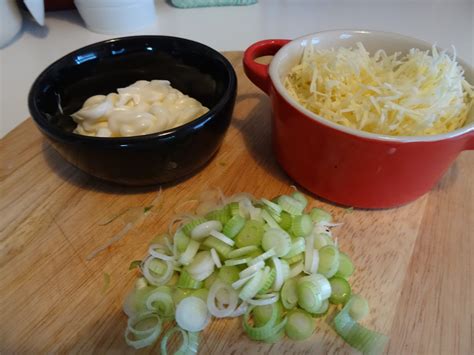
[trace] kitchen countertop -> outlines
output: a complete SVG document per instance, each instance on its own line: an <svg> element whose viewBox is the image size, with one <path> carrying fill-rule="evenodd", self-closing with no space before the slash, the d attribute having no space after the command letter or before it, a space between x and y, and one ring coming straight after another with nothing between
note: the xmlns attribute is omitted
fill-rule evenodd
<svg viewBox="0 0 474 355"><path fill-rule="evenodd" d="M472 65L474 58L474 6L472 0L270 0L261 0L254 6L188 9L175 9L163 0L156 0L157 24L135 34L158 34L184 37L204 43L219 50L243 50L253 42L268 38L294 38L305 34L329 29L352 28L391 31L420 38L446 48L454 45L459 56ZM45 67L68 52L88 44L114 37L91 32L87 29L76 11L47 12L45 27L41 27L25 16L23 29L11 44L0 51L0 93L1 99L0 138L29 116L27 106L27 95L32 82Z"/></svg>

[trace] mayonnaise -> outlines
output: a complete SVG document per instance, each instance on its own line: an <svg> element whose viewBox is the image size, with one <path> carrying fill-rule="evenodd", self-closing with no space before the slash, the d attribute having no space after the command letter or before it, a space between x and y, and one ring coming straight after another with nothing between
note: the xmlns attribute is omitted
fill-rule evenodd
<svg viewBox="0 0 474 355"><path fill-rule="evenodd" d="M77 124L74 133L90 136L103 137L130 137L159 132L185 124L199 117L210 110L196 100L184 94L171 86L169 81L163 80L154 80L150 81L140 80L125 88L119 88L116 93L111 93L107 95L96 95L89 98L85 101L82 108L71 116Z"/></svg>

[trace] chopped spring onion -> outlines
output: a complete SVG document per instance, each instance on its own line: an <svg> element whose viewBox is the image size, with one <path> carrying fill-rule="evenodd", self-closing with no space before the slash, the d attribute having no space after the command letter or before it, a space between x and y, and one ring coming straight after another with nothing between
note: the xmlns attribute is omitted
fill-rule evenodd
<svg viewBox="0 0 474 355"><path fill-rule="evenodd" d="M217 230L212 230L209 234L213 237L217 239L230 246L232 246L236 243L231 239L227 237L227 236L222 233L215 231Z"/></svg>
<svg viewBox="0 0 474 355"><path fill-rule="evenodd" d="M255 274L258 270L262 269L265 265L265 262L263 261L259 261L256 263L254 263L249 266L243 270L239 273L239 277L242 278Z"/></svg>
<svg viewBox="0 0 474 355"><path fill-rule="evenodd" d="M300 275L301 272L303 272L304 266L303 262L297 262L291 266L289 275L288 276L290 279Z"/></svg>
<svg viewBox="0 0 474 355"><path fill-rule="evenodd" d="M207 300L207 304L209 312L215 317L220 318L228 317L236 310L238 302L238 295L234 289L230 285L219 280L217 280L212 286L209 292ZM216 304L216 300L218 300L221 307Z"/></svg>
<svg viewBox="0 0 474 355"><path fill-rule="evenodd" d="M335 276L346 278L346 279L351 276L354 271L354 265L348 255L342 252L339 252L339 266Z"/></svg>
<svg viewBox="0 0 474 355"><path fill-rule="evenodd" d="M162 322L160 318L156 313L150 312L145 312L141 314L128 320L127 327L125 333L125 339L127 344L137 349L143 348L152 344L156 341L159 336L161 332L162 326Z"/></svg>
<svg viewBox="0 0 474 355"><path fill-rule="evenodd" d="M222 232L224 234L229 238L233 239L243 228L245 225L246 219L239 215L234 215L224 226Z"/></svg>
<svg viewBox="0 0 474 355"><path fill-rule="evenodd" d="M203 284L202 280L200 281L197 280L192 277L186 270L182 270L182 272L181 272L176 286L181 288L192 289L198 289L202 288Z"/></svg>
<svg viewBox="0 0 474 355"><path fill-rule="evenodd" d="M344 307L334 318L331 325L336 332L351 346L364 354L377 354L381 353L385 347L388 340L388 337L384 335L366 328L357 323L350 315L349 311L351 307L351 300L348 301Z"/></svg>
<svg viewBox="0 0 474 355"><path fill-rule="evenodd" d="M208 220L214 220L218 221L223 225L224 225L230 220L232 216L231 217L230 213L227 208L221 208L223 209L211 211L204 216Z"/></svg>
<svg viewBox="0 0 474 355"><path fill-rule="evenodd" d="M191 292L190 296L193 296L201 299L205 302L207 302L209 291L207 288L200 288L202 289L195 290Z"/></svg>
<svg viewBox="0 0 474 355"><path fill-rule="evenodd" d="M178 252L183 253L186 249L190 241L190 238L181 230L183 229L179 229L175 234L173 237L173 241L174 245Z"/></svg>
<svg viewBox="0 0 474 355"><path fill-rule="evenodd" d="M183 265L188 265L192 261L199 249L200 244L194 240L190 240L184 252L180 255L179 259L179 263Z"/></svg>
<svg viewBox="0 0 474 355"><path fill-rule="evenodd" d="M251 265L259 263L264 261L276 255L275 249L274 248L270 248L265 252L261 254L255 258L249 261L249 265Z"/></svg>
<svg viewBox="0 0 474 355"><path fill-rule="evenodd" d="M224 264L227 266L234 266L238 265L247 264L248 263L250 259L248 258L244 258L242 259L232 259L226 260Z"/></svg>
<svg viewBox="0 0 474 355"><path fill-rule="evenodd" d="M326 233L318 233L314 235L314 248L318 249L318 250L327 245L334 245L334 242L330 236Z"/></svg>
<svg viewBox="0 0 474 355"><path fill-rule="evenodd" d="M217 268L221 268L222 266L222 264L218 255L217 251L213 248L211 248L210 253L211 251L211 256L213 260L215 265Z"/></svg>
<svg viewBox="0 0 474 355"><path fill-rule="evenodd" d="M275 269L270 269L267 265L264 270L264 276L261 288L258 292L258 294L265 294L272 286L274 282L275 281L276 273Z"/></svg>
<svg viewBox="0 0 474 355"><path fill-rule="evenodd" d="M293 218L288 212L284 211L280 214L280 220L279 224L281 228L287 231L289 231L292 225Z"/></svg>
<svg viewBox="0 0 474 355"><path fill-rule="evenodd" d="M240 206L238 202L230 202L227 206L229 211L232 216L240 216Z"/></svg>
<svg viewBox="0 0 474 355"><path fill-rule="evenodd" d="M345 304L351 297L351 288L349 284L346 279L339 277L335 276L329 280L331 287L331 295L328 300L333 304Z"/></svg>
<svg viewBox="0 0 474 355"><path fill-rule="evenodd" d="M243 228L237 235L235 238L236 246L239 248L252 245L255 246L259 246L261 243L264 231L263 227L264 225L263 223L255 220L248 220Z"/></svg>
<svg viewBox="0 0 474 355"><path fill-rule="evenodd" d="M174 257L169 255L166 255L164 250L160 249L157 248L161 247L157 244L151 244L149 248L149 254L155 258L167 261L174 261Z"/></svg>
<svg viewBox="0 0 474 355"><path fill-rule="evenodd" d="M258 270L252 277L245 285L241 290L239 294L240 299L244 301L246 301L253 297L257 294L260 289L264 273L263 270Z"/></svg>
<svg viewBox="0 0 474 355"><path fill-rule="evenodd" d="M220 231L222 230L222 226L221 222L212 220L200 224L193 228L191 232L191 237L195 240L202 240L208 236L209 236L212 231Z"/></svg>
<svg viewBox="0 0 474 355"><path fill-rule="evenodd" d="M313 228L313 224L310 216L306 214L301 214L303 215L295 216L293 219L291 228L294 235L300 237L304 237L310 234Z"/></svg>
<svg viewBox="0 0 474 355"><path fill-rule="evenodd" d="M174 314L175 310L174 303L172 296L172 292L170 288L165 286L162 286L153 292L149 294L146 300L146 306L148 310L156 313L164 319L170 319L174 318Z"/></svg>
<svg viewBox="0 0 474 355"><path fill-rule="evenodd" d="M320 260L319 265L318 272L329 278L335 275L339 267L339 252L336 246L331 245L327 245L319 249L319 256Z"/></svg>
<svg viewBox="0 0 474 355"><path fill-rule="evenodd" d="M203 247L207 247L210 249L214 248L219 254L223 259L229 258L228 257L229 253L232 251L232 247L218 239L214 237L207 237L202 244Z"/></svg>
<svg viewBox="0 0 474 355"><path fill-rule="evenodd" d="M268 211L264 209L261 213L261 216L266 223L267 223L269 227L276 229L280 229L280 227L278 223L275 219ZM278 218L279 220L279 217Z"/></svg>
<svg viewBox="0 0 474 355"><path fill-rule="evenodd" d="M298 302L298 298L296 286L297 284L297 280L293 278L291 278L286 281L285 282L281 290L281 300L283 307L289 310L292 309L296 306Z"/></svg>
<svg viewBox="0 0 474 355"><path fill-rule="evenodd" d="M273 249L276 256L281 257L286 255L290 250L292 245L291 243L291 239L290 235L286 232L280 229L270 228L264 234L262 240L262 248L266 251Z"/></svg>
<svg viewBox="0 0 474 355"><path fill-rule="evenodd" d="M369 307L368 303L366 299L358 295L353 294L350 300L351 304L349 310L349 314L354 321L358 321L362 319L369 314Z"/></svg>
<svg viewBox="0 0 474 355"><path fill-rule="evenodd" d="M175 315L177 324L183 329L192 332L197 332L203 330L207 325L210 319L210 317L206 303L201 299L197 297L192 296L183 299L176 307L176 315Z"/></svg>
<svg viewBox="0 0 474 355"><path fill-rule="evenodd" d="M246 256L251 253L259 250L259 248L257 246L251 245L249 246L248 246L232 250L228 255L229 260L230 259L239 258L245 256Z"/></svg>
<svg viewBox="0 0 474 355"><path fill-rule="evenodd" d="M327 298L325 301L324 299L319 309L315 310L316 311L312 313L314 317L320 317L326 314L328 314L327 313L329 309L329 301Z"/></svg>
<svg viewBox="0 0 474 355"><path fill-rule="evenodd" d="M232 286L234 289L238 289L240 288L244 285L251 279L256 275L250 275L239 279L233 283L232 282Z"/></svg>
<svg viewBox="0 0 474 355"><path fill-rule="evenodd" d="M282 264L280 259L276 257L272 257L272 261L276 272L275 279L273 286L273 290L278 291L280 290L283 284L284 280L283 269Z"/></svg>
<svg viewBox="0 0 474 355"><path fill-rule="evenodd" d="M307 207L308 202L305 196L301 192L297 191L296 191L290 196L299 202L304 206L303 209Z"/></svg>
<svg viewBox="0 0 474 355"><path fill-rule="evenodd" d="M314 313L320 308L322 303L322 299L319 288L314 283L314 282L306 277L301 277L298 281L296 286L298 299L298 305L303 309L310 313Z"/></svg>
<svg viewBox="0 0 474 355"><path fill-rule="evenodd" d="M278 205L285 211L294 216L297 215L301 215L305 207L301 202L297 200L292 197L285 195L283 195L278 198Z"/></svg>
<svg viewBox="0 0 474 355"><path fill-rule="evenodd" d="M261 201L264 204L274 213L278 215L280 215L282 211L282 209L279 205L264 198L262 198Z"/></svg>
<svg viewBox="0 0 474 355"><path fill-rule="evenodd" d="M191 231L197 226L201 224L206 222L206 219L204 218L197 218L184 225L181 229L183 233L187 236L191 236Z"/></svg>
<svg viewBox="0 0 474 355"><path fill-rule="evenodd" d="M173 267L173 263L169 261L165 262L166 266L166 270L161 274L157 274L150 269L150 263L154 260L158 260L150 256L144 262L142 267L142 271L144 276L149 283L156 286L160 286L166 284L171 278L174 272Z"/></svg>
<svg viewBox="0 0 474 355"><path fill-rule="evenodd" d="M270 305L278 301L279 297L278 294L273 294L271 297L259 299L250 299L246 301L251 305L260 306Z"/></svg>
<svg viewBox="0 0 474 355"><path fill-rule="evenodd" d="M332 216L327 212L323 209L317 208L313 208L310 213L310 216L313 222L318 223L327 223L332 221Z"/></svg>
<svg viewBox="0 0 474 355"><path fill-rule="evenodd" d="M301 237L297 237L292 240L292 243L290 251L284 256L285 260L293 257L305 251L305 238Z"/></svg>
<svg viewBox="0 0 474 355"><path fill-rule="evenodd" d="M305 251L304 256L305 254L304 261L304 270L306 273L310 273L311 271L312 264L314 253L313 254L314 246L314 239L313 235L309 235L305 240Z"/></svg>
<svg viewBox="0 0 474 355"><path fill-rule="evenodd" d="M247 311L244 315L243 323L243 327L250 339L255 340L263 340L272 336L278 332L274 329L278 320L278 309L275 305L278 303L273 303L275 304L270 305L271 309L271 315L269 319L260 326L251 326L249 323L250 319L250 315L256 306L250 306ZM268 307L266 306L259 306L262 307Z"/></svg>
<svg viewBox="0 0 474 355"><path fill-rule="evenodd" d="M235 282L239 279L239 275L240 269L236 266L224 266L219 270L218 274L218 278L222 281L226 283L231 284Z"/></svg>
<svg viewBox="0 0 474 355"><path fill-rule="evenodd" d="M321 210L313 209L310 216L304 212L308 202L303 194L296 192L291 195L283 195L270 201L265 199L259 201L246 194L227 199L220 197L205 200L195 209L205 211L207 219L189 214L182 214L174 219L169 228L172 239L164 235L154 239L148 250L148 254L139 265L143 277L138 279L132 292L128 295L123 307L130 320L125 334L127 343L137 348L152 345L157 339L161 331L161 322L175 319L179 327L165 334L161 343L162 353L167 353L170 338L181 335L182 341L176 355L193 355L197 353L199 341L198 332L206 327L212 316L219 318L244 316L243 327L249 338L269 343L276 342L286 335L293 339L306 339L314 332L314 318L328 314L330 304L352 303L347 312L351 319L356 321L368 313L367 301L355 295L351 297L350 286L346 279L354 272L354 265L347 255L339 251L339 247L331 235L331 228L339 224L332 223L330 215Z"/></svg>
<svg viewBox="0 0 474 355"><path fill-rule="evenodd" d="M291 311L288 315L288 320L285 327L285 330L288 337L293 340L303 340L309 338L313 333L316 327L315 322L311 315L303 310L296 309Z"/></svg>
<svg viewBox="0 0 474 355"><path fill-rule="evenodd" d="M213 260L209 251L202 251L197 253L193 261L187 266L187 270L191 277L198 281L203 281L213 273L215 264Z"/></svg>
<svg viewBox="0 0 474 355"><path fill-rule="evenodd" d="M189 344L188 335L188 333L182 329L178 327L173 327L164 335L160 346L161 354L163 355L167 355L168 353L167 347L168 343L168 341L171 337L173 335L178 332L180 333L182 337L182 341L181 345L177 351L176 350L175 354L185 354Z"/></svg>
<svg viewBox="0 0 474 355"><path fill-rule="evenodd" d="M282 319L283 313L283 308L280 302L275 303L270 305L260 306L253 307L251 315L252 315L253 320L255 327L260 327L265 324L271 319L273 315L273 311L277 312L276 313L276 321Z"/></svg>

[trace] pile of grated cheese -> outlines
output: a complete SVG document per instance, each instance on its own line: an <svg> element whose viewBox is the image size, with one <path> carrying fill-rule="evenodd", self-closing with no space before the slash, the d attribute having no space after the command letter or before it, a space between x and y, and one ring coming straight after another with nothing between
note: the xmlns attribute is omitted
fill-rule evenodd
<svg viewBox="0 0 474 355"><path fill-rule="evenodd" d="M455 56L451 58L445 51L440 54L434 46L430 52L412 48L404 57L399 52L388 56L384 50L378 50L372 57L361 43L357 43L356 48L342 48L326 50L316 50L311 46L306 47L300 63L292 68L285 80L285 87L294 98L307 109L338 124L369 132L398 136L412 136L441 134L462 127L466 121L473 102L474 94L474 87L465 80L463 70L457 62Z"/></svg>

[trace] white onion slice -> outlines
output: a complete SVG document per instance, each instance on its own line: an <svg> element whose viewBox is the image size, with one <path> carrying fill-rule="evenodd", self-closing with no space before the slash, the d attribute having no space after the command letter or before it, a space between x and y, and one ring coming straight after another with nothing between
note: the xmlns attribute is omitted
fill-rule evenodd
<svg viewBox="0 0 474 355"><path fill-rule="evenodd" d="M310 273L312 274L316 273L318 269L319 263L319 251L316 249L313 250L312 264L311 262Z"/></svg>
<svg viewBox="0 0 474 355"><path fill-rule="evenodd" d="M214 270L214 265L215 267L214 261L211 255L211 252L207 251L201 251L196 255L191 263L187 266L187 270L191 277L197 281L202 281L211 275Z"/></svg>
<svg viewBox="0 0 474 355"><path fill-rule="evenodd" d="M236 243L231 239L229 238L225 235L215 230L212 230L209 234L213 237L217 239L230 246L232 246Z"/></svg>
<svg viewBox="0 0 474 355"><path fill-rule="evenodd" d="M238 280L231 284L234 289L237 289L241 287L248 281L253 278L254 274L251 275L243 278L242 278Z"/></svg>
<svg viewBox="0 0 474 355"><path fill-rule="evenodd" d="M290 269L289 278L292 278L297 276L303 271L304 267L304 266L303 262L298 262L296 265L291 268Z"/></svg>
<svg viewBox="0 0 474 355"><path fill-rule="evenodd" d="M210 313L214 316L218 318L222 318L230 316L237 308L238 300L238 295L234 289L229 285L222 282L218 281L214 282L209 291L207 302L207 306ZM219 302L220 306L228 305L224 307L217 307L215 302L218 296L219 294ZM225 290L225 296L222 296L221 290Z"/></svg>
<svg viewBox="0 0 474 355"><path fill-rule="evenodd" d="M229 317L238 317L246 313L248 308L248 303L246 302L242 302L236 309Z"/></svg>
<svg viewBox="0 0 474 355"><path fill-rule="evenodd" d="M200 244L194 240L190 240L184 252L179 258L179 263L183 265L187 265L191 263L194 257L198 251Z"/></svg>
<svg viewBox="0 0 474 355"><path fill-rule="evenodd" d="M167 268L163 274L159 277L154 276L150 270L149 265L152 260L157 258L155 258L150 256L144 262L142 268L142 273L149 283L155 286L160 286L168 282L171 278L174 272L174 266L172 262L168 261L164 261L167 267Z"/></svg>
<svg viewBox="0 0 474 355"><path fill-rule="evenodd" d="M217 268L221 268L222 266L222 264L218 255L217 251L213 248L211 248L210 253L211 251L211 256Z"/></svg>
<svg viewBox="0 0 474 355"><path fill-rule="evenodd" d="M260 261L256 263L252 265L251 265L245 269L240 272L239 275L240 278L244 278L248 276L254 275L257 271L261 269L265 266L265 262L264 261Z"/></svg>
<svg viewBox="0 0 474 355"><path fill-rule="evenodd" d="M202 299L197 297L192 296L183 299L177 306L175 315L177 324L183 329L187 331L193 332L197 332L203 330L208 324L210 319L210 315L208 311L206 303Z"/></svg>
<svg viewBox="0 0 474 355"><path fill-rule="evenodd" d="M304 270L306 273L310 273L310 271L312 264L314 245L314 236L312 235L308 235L310 236L306 237L305 244L305 253L304 266Z"/></svg>
<svg viewBox="0 0 474 355"><path fill-rule="evenodd" d="M161 332L162 327L162 323L159 317L156 313L151 312L143 313L137 317L129 318L127 323L127 327L125 333L125 339L127 344L137 349L143 348L150 345L154 343L159 336ZM135 328L135 325L149 318L156 318L157 321L155 325L147 329L143 330L139 330ZM129 338L130 333L134 334L136 341Z"/></svg>
<svg viewBox="0 0 474 355"><path fill-rule="evenodd" d="M248 258L245 258L241 259L229 259L224 262L225 265L228 266L233 266L245 264L247 263L249 259Z"/></svg>
<svg viewBox="0 0 474 355"><path fill-rule="evenodd" d="M274 248L270 248L270 249L256 257L249 262L249 265L252 265L257 263L261 261L265 261L267 259L272 257L276 255Z"/></svg>
<svg viewBox="0 0 474 355"><path fill-rule="evenodd" d="M283 284L284 280L283 276L283 272L281 262L276 256L272 257L272 260L274 264L276 273L275 282L274 280L273 288L275 291L279 291L281 288Z"/></svg>
<svg viewBox="0 0 474 355"><path fill-rule="evenodd" d="M194 228L191 232L191 237L196 240L201 240L210 235L211 231L220 231L222 230L222 226L221 222L212 220L200 224Z"/></svg>
<svg viewBox="0 0 474 355"><path fill-rule="evenodd" d="M278 295L274 295L268 298L258 299L249 299L247 302L252 305L259 306L270 305L278 301L279 298Z"/></svg>
<svg viewBox="0 0 474 355"><path fill-rule="evenodd" d="M148 249L150 255L158 259L160 259L166 261L174 261L174 257L172 256L167 255L159 251L163 251L163 246L162 246L159 244L152 244L151 246L150 244L149 251Z"/></svg>

